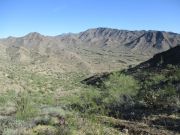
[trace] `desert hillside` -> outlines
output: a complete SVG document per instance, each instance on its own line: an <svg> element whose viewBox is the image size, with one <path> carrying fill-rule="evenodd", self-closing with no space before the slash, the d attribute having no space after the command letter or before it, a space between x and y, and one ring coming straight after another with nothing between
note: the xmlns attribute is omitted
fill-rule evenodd
<svg viewBox="0 0 180 135"><path fill-rule="evenodd" d="M35 72L50 74L55 71L64 73L67 72L82 72L93 73L118 70L125 68L130 65L135 65L148 59L152 57L155 54L167 50L180 44L180 35L175 33L166 32L160 31L134 31L122 30L106 28L97 28L95 29L91 29L75 34L70 33L56 36L45 36L35 32L27 34L23 37L10 37L0 40L1 56L1 61L9 61L9 63L19 64L23 66L28 70Z"/></svg>
<svg viewBox="0 0 180 135"><path fill-rule="evenodd" d="M106 135L179 135L180 133L180 67L180 34L158 31L131 31L106 28L97 28L88 30L75 34L70 33L56 36L45 36L38 33L30 33L22 37L11 37L0 39L0 134L5 135Z"/></svg>

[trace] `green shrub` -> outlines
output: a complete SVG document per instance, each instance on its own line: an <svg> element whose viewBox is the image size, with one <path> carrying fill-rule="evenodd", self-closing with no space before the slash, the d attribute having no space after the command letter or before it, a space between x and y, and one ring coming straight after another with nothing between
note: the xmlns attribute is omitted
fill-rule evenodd
<svg viewBox="0 0 180 135"><path fill-rule="evenodd" d="M108 114L110 110L122 105L123 104L127 104L127 102L131 104L133 103L130 100L137 94L139 87L138 83L133 77L122 74L115 73L111 75L110 76L105 82L104 80L105 87L103 87L99 89L94 87L90 88L84 88L84 89L80 96L75 99L77 100L72 101L71 107L74 109L78 110L83 113L86 114L104 114L102 115Z"/></svg>
<svg viewBox="0 0 180 135"><path fill-rule="evenodd" d="M33 92L35 93L31 93L31 100L35 103L39 105L43 105L41 104L46 105L55 105L56 103L54 97L54 95L49 93L43 93L43 94L39 92Z"/></svg>
<svg viewBox="0 0 180 135"><path fill-rule="evenodd" d="M122 97L127 96L135 96L137 94L139 87L138 83L133 77L125 75L120 73L118 74L119 73L115 73L111 75L110 75L109 79L104 82L105 83L106 93L106 97L104 98L104 102L108 104L115 103L121 104L121 98L123 101Z"/></svg>
<svg viewBox="0 0 180 135"><path fill-rule="evenodd" d="M72 108L78 110L83 113L86 114L86 113L90 114L97 113L101 113L103 109L102 110L101 97L101 91L95 88L85 88L83 92L78 96L74 99L73 100L71 106Z"/></svg>
<svg viewBox="0 0 180 135"><path fill-rule="evenodd" d="M175 73L175 79L176 81L180 81L180 69L178 69Z"/></svg>
<svg viewBox="0 0 180 135"><path fill-rule="evenodd" d="M17 111L16 114L16 118L24 120L25 118L25 120L32 117L36 116L38 114L38 110L31 99L30 95L29 94L25 92L21 92L21 94L20 92L16 100Z"/></svg>
<svg viewBox="0 0 180 135"><path fill-rule="evenodd" d="M2 106L9 102L13 102L13 101L16 96L17 95L15 91L11 90L7 91L6 93L2 94L0 94L0 105Z"/></svg>
<svg viewBox="0 0 180 135"><path fill-rule="evenodd" d="M151 79L153 84L157 84L161 82L162 81L166 80L166 77L162 74L157 74L153 75L151 78L150 76L150 81Z"/></svg>
<svg viewBox="0 0 180 135"><path fill-rule="evenodd" d="M60 133L59 132L55 127L46 125L39 125L37 126L32 129L29 130L24 134L29 135L59 135Z"/></svg>

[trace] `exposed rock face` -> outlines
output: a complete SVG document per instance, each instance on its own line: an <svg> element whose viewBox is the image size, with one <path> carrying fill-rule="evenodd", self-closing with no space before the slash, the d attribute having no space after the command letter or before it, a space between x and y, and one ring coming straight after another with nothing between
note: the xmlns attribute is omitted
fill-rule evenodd
<svg viewBox="0 0 180 135"><path fill-rule="evenodd" d="M93 45L97 45L97 42L99 42L98 46L101 47L105 46L104 45L108 46L113 45L110 47L119 47L124 46L130 48L130 49L139 48L138 52L142 52L144 51L148 52L150 50L145 50L148 49L148 48L155 51L155 52L159 51L163 51L175 46L179 43L180 43L180 35L178 34L165 32L159 31L132 31L122 30L103 28L99 28L95 29L90 29L84 32L79 33L78 35L79 39L80 39L85 42L89 42L96 43ZM100 41L102 42L100 45Z"/></svg>
<svg viewBox="0 0 180 135"><path fill-rule="evenodd" d="M94 29L90 29L76 34L68 33L70 34L64 34L52 37L53 36L44 36L36 32L30 33L23 37L17 37L19 38L11 37L0 40L1 56L2 59L7 59L13 62L23 64L40 64L40 67L44 62L46 67L49 65L49 68L54 68L52 70L72 71L76 71L78 69L84 69L85 71L96 72L100 72L112 70L115 70L126 67L128 65L135 65L152 57L155 54L167 50L180 44L180 35L175 33L166 32L158 31L131 31L114 29L106 28L98 28Z"/></svg>

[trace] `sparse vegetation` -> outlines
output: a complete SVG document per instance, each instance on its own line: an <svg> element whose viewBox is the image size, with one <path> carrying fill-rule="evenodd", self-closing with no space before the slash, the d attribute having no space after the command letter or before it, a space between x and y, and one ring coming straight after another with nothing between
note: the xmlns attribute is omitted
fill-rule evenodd
<svg viewBox="0 0 180 135"><path fill-rule="evenodd" d="M172 134L172 132L179 133L180 113L179 115L180 105L180 71L179 66L170 64L166 65L162 65L165 59L159 63L159 66L147 69L139 68L131 73L129 70L120 71L111 73L99 83L103 83L100 85L89 86L85 84L81 84L81 81L90 74L76 72L68 73L51 72L50 74L38 73L31 71L20 65L14 65L9 68L2 68L0 83L4 91L0 94L0 134L5 135L21 134L26 135L50 134L59 135L75 135L79 134L86 135L102 135L106 134L110 135L131 134L146 134L150 133L158 134L156 133ZM2 84L6 84L4 88Z"/></svg>
<svg viewBox="0 0 180 135"><path fill-rule="evenodd" d="M16 104L17 111L16 112L16 118L19 119L26 120L32 117L34 117L38 115L38 109L36 105L35 107L35 104L28 93L24 92L23 93L19 93L17 98L15 102Z"/></svg>

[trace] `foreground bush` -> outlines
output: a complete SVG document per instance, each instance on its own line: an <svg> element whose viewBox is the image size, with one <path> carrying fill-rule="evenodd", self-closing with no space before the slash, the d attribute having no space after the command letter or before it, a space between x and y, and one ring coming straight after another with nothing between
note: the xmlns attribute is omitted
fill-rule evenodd
<svg viewBox="0 0 180 135"><path fill-rule="evenodd" d="M118 73L113 73L115 74L110 75L108 79L104 82L104 85L101 89L93 87L89 88L84 88L84 90L79 97L77 97L76 101L75 99L71 105L72 108L78 110L83 113L86 114L103 114L103 115L111 113L111 112L118 113L120 112L119 107L124 105L124 104L128 105L129 104L133 104L133 98L138 92L139 87L138 83L133 77Z"/></svg>
<svg viewBox="0 0 180 135"><path fill-rule="evenodd" d="M19 94L15 102L16 102L17 110L16 115L17 119L25 119L25 120L32 117L37 116L38 112L38 110L35 105L31 99L30 95L26 92L21 92L23 93L19 93Z"/></svg>

